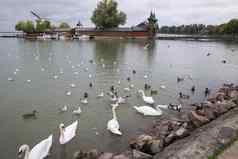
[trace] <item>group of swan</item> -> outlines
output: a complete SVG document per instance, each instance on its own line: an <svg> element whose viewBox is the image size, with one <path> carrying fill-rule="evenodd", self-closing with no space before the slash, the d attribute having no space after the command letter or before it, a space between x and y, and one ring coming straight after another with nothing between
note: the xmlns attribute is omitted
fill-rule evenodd
<svg viewBox="0 0 238 159"><path fill-rule="evenodd" d="M42 159L46 158L49 154L49 152L53 142L53 135L50 135L49 137L43 140L36 145L35 145L31 150L29 146L25 144L20 146L18 152L19 157L21 157L23 155L24 155L24 159ZM73 123L65 128L64 124L60 124L59 128L60 130L60 132L59 143L63 145L64 144L68 143L70 141L76 136L76 132L78 124L78 120Z"/></svg>

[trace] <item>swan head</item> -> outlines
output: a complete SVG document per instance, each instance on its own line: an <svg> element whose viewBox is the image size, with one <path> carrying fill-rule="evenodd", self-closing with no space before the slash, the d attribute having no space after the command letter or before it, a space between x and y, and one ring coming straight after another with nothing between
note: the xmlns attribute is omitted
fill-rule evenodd
<svg viewBox="0 0 238 159"><path fill-rule="evenodd" d="M62 122L59 126L59 128L63 130L65 127L65 126Z"/></svg>
<svg viewBox="0 0 238 159"><path fill-rule="evenodd" d="M29 152L29 148L30 149L28 145L21 145L18 151L18 158L21 158L23 154L27 152L28 150Z"/></svg>

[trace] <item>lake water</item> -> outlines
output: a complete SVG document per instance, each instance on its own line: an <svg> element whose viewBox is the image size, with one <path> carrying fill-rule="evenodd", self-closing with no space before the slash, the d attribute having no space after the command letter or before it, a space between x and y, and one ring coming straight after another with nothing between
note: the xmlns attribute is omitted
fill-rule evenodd
<svg viewBox="0 0 238 159"><path fill-rule="evenodd" d="M70 159L73 153L79 149L88 150L96 148L101 151L118 152L128 149L128 141L132 138L143 132L145 128L155 120L159 120L167 117L176 115L178 113L166 110L163 115L157 118L145 117L137 113L133 108L134 105L145 105L141 98L137 96L138 89L143 88L145 83L152 85L152 88L159 91L158 95L153 96L157 104L178 103L177 97L179 90L191 96L190 100L184 102L182 113L191 109L189 103L196 102L200 102L204 100L204 89L207 87L213 91L223 83L238 83L238 45L229 43L215 42L173 41L155 41L153 46L149 49L143 49L147 41L139 40L132 41L114 40L80 41L31 41L20 39L0 39L0 139L1 143L0 148L0 158L5 159L16 158L18 147L22 144L28 144L32 147L33 146L53 133L54 139L50 158L59 158ZM126 104L120 106L117 110L117 114L123 136L119 137L112 134L106 130L107 121L112 118L110 102L107 96L101 99L95 98L101 91L108 92L111 85L117 85L120 79L121 82L119 90L119 95L131 94L132 96ZM59 133L58 126L62 122L67 125L78 119L79 121L79 126L76 137L68 144L63 148L59 145L58 140ZM21 114L32 112L35 108L39 113L37 119L24 120ZM83 97L84 92L88 92L89 96L89 104L85 105L81 104L79 99ZM80 105L83 111L80 116L73 116L72 111ZM59 109L65 105L68 105L70 111L63 113L59 113ZM129 92L124 92L123 88L127 87L132 83L136 87ZM194 95L191 95L190 89L192 85L196 85L196 91ZM186 77L184 82L177 83L177 76ZM66 96L66 91L72 91L72 96ZM75 84L77 88L70 88L71 83ZM93 82L93 88L89 87L89 82ZM160 89L160 85L165 85L166 89ZM10 76L15 81L7 81ZM227 64L223 64L221 60L226 60ZM136 74L132 75L132 70L136 70ZM127 77L131 78L130 82L126 81ZM56 75L60 77L57 79L52 78ZM93 65L88 61L93 60ZM93 78L88 78L90 73ZM212 55L206 56L208 52ZM105 68L101 66L105 63ZM147 75L147 80L143 77ZM26 80L31 80L30 84ZM88 71L84 70L88 67Z"/></svg>

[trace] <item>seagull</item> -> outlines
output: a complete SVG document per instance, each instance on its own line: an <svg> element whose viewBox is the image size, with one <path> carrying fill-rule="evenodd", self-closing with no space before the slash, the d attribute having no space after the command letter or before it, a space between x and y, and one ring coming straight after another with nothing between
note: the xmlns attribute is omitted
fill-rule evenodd
<svg viewBox="0 0 238 159"><path fill-rule="evenodd" d="M82 111L79 105L78 109L74 110L73 113L73 114L78 115L80 115Z"/></svg>
<svg viewBox="0 0 238 159"><path fill-rule="evenodd" d="M72 83L73 84L70 84L71 89L72 88L75 88L76 86L76 85Z"/></svg>
<svg viewBox="0 0 238 159"><path fill-rule="evenodd" d="M25 81L28 83L29 83L32 81L30 80Z"/></svg>
<svg viewBox="0 0 238 159"><path fill-rule="evenodd" d="M70 91L66 91L66 95L69 96L73 95L72 94Z"/></svg>

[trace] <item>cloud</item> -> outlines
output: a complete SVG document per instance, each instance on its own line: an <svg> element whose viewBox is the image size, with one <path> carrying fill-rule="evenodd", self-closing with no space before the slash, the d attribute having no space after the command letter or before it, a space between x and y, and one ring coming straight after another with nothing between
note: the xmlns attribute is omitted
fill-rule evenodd
<svg viewBox="0 0 238 159"><path fill-rule="evenodd" d="M215 24L219 24L227 21L232 18L237 18L238 12L238 0L198 0L194 1L188 0L139 0L117 0L119 4L119 8L127 14L127 26L135 25L135 24L139 23L147 18L151 10L156 12L160 25L168 25L189 24L194 23ZM75 26L79 19L83 24L88 26L92 26L90 19L92 12L96 6L99 0L89 0L85 1L81 0L12 0L0 0L0 31L5 30L6 31L14 29L14 25L18 20L31 19L36 19L30 13L31 10L33 10L40 14L43 17L48 18L56 22L66 21Z"/></svg>

